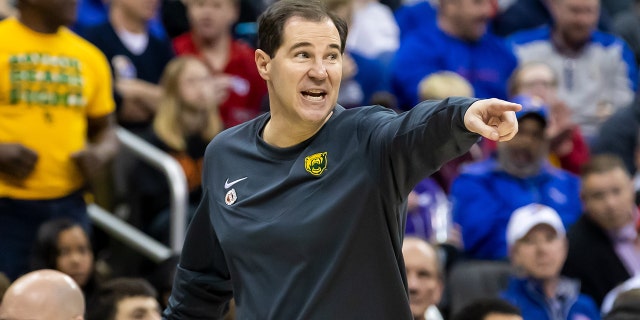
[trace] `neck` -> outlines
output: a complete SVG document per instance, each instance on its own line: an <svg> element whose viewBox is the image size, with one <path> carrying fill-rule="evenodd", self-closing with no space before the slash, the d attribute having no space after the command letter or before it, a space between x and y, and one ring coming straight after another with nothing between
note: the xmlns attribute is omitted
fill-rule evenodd
<svg viewBox="0 0 640 320"><path fill-rule="evenodd" d="M310 138L318 132L330 118L333 113L332 110L327 116L322 123L318 124L317 123L307 126L303 126L287 121L283 118L280 122L276 114L275 120L273 113L271 118L266 124L262 135L264 140L269 144L281 148L285 148L294 146Z"/></svg>
<svg viewBox="0 0 640 320"><path fill-rule="evenodd" d="M24 25L30 29L37 32L47 34L56 34L60 26L61 25L56 24L48 23L46 19L41 18L37 13L27 9L23 9L18 16L18 20Z"/></svg>
<svg viewBox="0 0 640 320"><path fill-rule="evenodd" d="M551 37L552 42L557 51L563 55L569 57L574 57L578 56L580 52L587 42L588 41L578 42L571 42L567 41L565 37L558 31L554 30Z"/></svg>
<svg viewBox="0 0 640 320"><path fill-rule="evenodd" d="M542 289L544 294L546 298L551 298L555 297L557 289L557 286L559 282L559 277L554 277L556 278L549 279L545 279L541 281Z"/></svg>
<svg viewBox="0 0 640 320"><path fill-rule="evenodd" d="M419 315L414 315L413 319L416 320L426 320L425 315L424 313Z"/></svg>
<svg viewBox="0 0 640 320"><path fill-rule="evenodd" d="M216 37L203 37L194 32L194 39L198 45L201 50L216 51L221 51L228 48L231 39L231 35L225 32Z"/></svg>
<svg viewBox="0 0 640 320"><path fill-rule="evenodd" d="M200 48L202 54L212 67L216 71L223 71L228 61L230 52L229 52L231 44L231 36L225 33L219 37L214 39L195 38L197 46Z"/></svg>
<svg viewBox="0 0 640 320"><path fill-rule="evenodd" d="M124 10L116 6L112 7L109 15L109 19L111 23L115 30L120 31L124 30L131 33L140 34L147 32L147 22L143 20L137 18L129 14Z"/></svg>
<svg viewBox="0 0 640 320"><path fill-rule="evenodd" d="M511 159L500 152L498 152L498 159L497 159L501 169L502 169L510 175L514 176L518 178L525 179L539 174L543 166L543 158L536 161L524 167L519 167L514 165Z"/></svg>

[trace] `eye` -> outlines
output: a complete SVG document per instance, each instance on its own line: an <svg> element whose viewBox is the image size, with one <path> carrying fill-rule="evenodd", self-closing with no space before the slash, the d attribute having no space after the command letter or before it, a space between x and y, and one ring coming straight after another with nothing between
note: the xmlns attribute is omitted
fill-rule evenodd
<svg viewBox="0 0 640 320"><path fill-rule="evenodd" d="M70 248L64 247L65 248L60 248L59 251L59 256L65 256L70 254L72 250Z"/></svg>
<svg viewBox="0 0 640 320"><path fill-rule="evenodd" d="M337 53L332 53L328 55L328 59L331 60L337 60L339 56L339 54Z"/></svg>
<svg viewBox="0 0 640 320"><path fill-rule="evenodd" d="M305 59L310 57L309 56L307 52L299 52L295 54L295 57L297 58L301 58Z"/></svg>

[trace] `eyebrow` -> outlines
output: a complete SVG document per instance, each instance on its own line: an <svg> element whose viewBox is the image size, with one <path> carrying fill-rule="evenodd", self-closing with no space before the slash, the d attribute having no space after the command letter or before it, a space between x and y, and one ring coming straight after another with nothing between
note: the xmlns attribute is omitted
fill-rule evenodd
<svg viewBox="0 0 640 320"><path fill-rule="evenodd" d="M289 51L293 51L299 48L304 47L312 46L313 45L309 42L297 42L299 43L295 43L289 50ZM329 45L329 47L337 50L341 50L341 46L337 44L333 43Z"/></svg>

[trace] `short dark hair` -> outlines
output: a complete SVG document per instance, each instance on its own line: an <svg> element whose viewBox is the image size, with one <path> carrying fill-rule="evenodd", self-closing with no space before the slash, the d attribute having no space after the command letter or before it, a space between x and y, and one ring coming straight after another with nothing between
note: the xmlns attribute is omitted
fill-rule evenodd
<svg viewBox="0 0 640 320"><path fill-rule="evenodd" d="M337 29L340 36L341 46L341 52L344 52L348 30L346 22L328 10L322 2L318 0L280 0L271 5L262 13L258 19L258 35L257 48L262 50L271 57L273 56L282 43L285 23L292 17L296 16L311 21L320 22L326 19L330 19Z"/></svg>
<svg viewBox="0 0 640 320"><path fill-rule="evenodd" d="M640 301L640 288L636 288L620 293L616 298L611 309L603 319L606 320L634 320L640 318L640 305L636 302Z"/></svg>
<svg viewBox="0 0 640 320"><path fill-rule="evenodd" d="M149 282L142 278L132 278L122 277L110 280L104 283L99 289L97 293L89 303L90 308L87 309L87 320L112 320L115 318L118 303L122 300L131 297L148 297L157 299L157 292Z"/></svg>
<svg viewBox="0 0 640 320"><path fill-rule="evenodd" d="M484 320L485 317L493 313L511 315L516 315L521 316L521 312L520 309L505 300L498 298L483 298L481 299L475 300L464 307L454 315L453 320Z"/></svg>
<svg viewBox="0 0 640 320"><path fill-rule="evenodd" d="M608 172L617 168L622 169L625 173L629 174L626 167L624 163L619 156L612 154L607 154L603 154L593 155L589 161L582 166L581 171L581 178L583 179L590 175Z"/></svg>

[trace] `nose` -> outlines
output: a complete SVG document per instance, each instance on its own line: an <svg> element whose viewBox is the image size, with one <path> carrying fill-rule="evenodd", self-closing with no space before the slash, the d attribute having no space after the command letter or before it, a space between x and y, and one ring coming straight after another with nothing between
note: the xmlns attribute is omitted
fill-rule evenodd
<svg viewBox="0 0 640 320"><path fill-rule="evenodd" d="M316 80L322 80L326 79L328 75L327 72L326 68L322 59L317 59L310 68L309 72L308 73L309 77Z"/></svg>
<svg viewBox="0 0 640 320"><path fill-rule="evenodd" d="M77 252L73 252L70 256L70 261L74 264L76 265L79 264L82 258L82 254L81 254Z"/></svg>
<svg viewBox="0 0 640 320"><path fill-rule="evenodd" d="M551 242L545 239L543 239L535 242L535 247L538 255L543 255L547 253L550 243Z"/></svg>
<svg viewBox="0 0 640 320"><path fill-rule="evenodd" d="M620 201L620 200L615 194L609 193L606 196L605 201L606 207L607 207L609 211L614 211Z"/></svg>

